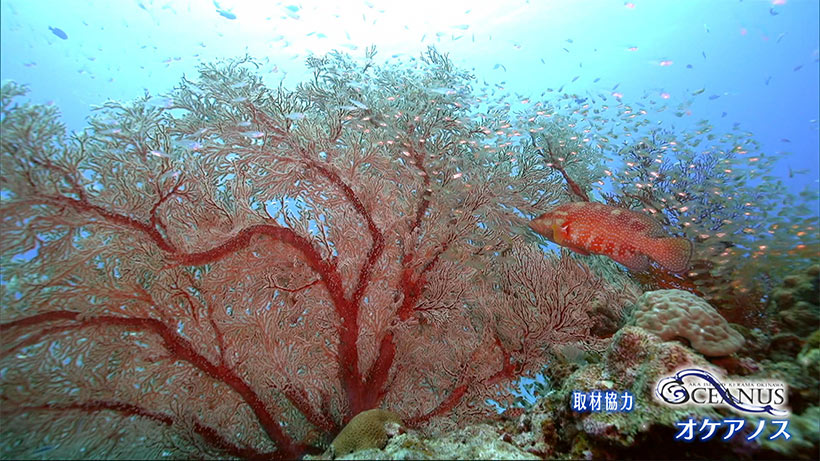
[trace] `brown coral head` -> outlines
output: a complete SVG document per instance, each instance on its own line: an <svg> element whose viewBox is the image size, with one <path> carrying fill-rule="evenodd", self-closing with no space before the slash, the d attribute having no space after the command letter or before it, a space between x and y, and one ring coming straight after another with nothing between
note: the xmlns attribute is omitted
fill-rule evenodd
<svg viewBox="0 0 820 461"><path fill-rule="evenodd" d="M373 448L380 449L384 448L390 438L404 432L404 424L396 413L381 409L370 409L362 412L353 417L332 442L331 445L325 453L325 457L332 459L358 451Z"/></svg>

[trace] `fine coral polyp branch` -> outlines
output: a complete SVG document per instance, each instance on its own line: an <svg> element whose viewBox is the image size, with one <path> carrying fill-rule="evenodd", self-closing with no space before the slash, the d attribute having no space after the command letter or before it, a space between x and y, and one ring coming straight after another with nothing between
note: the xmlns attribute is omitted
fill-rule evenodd
<svg viewBox="0 0 820 461"><path fill-rule="evenodd" d="M322 408L316 408L315 402L312 402L307 393L302 389L297 387L291 383L286 383L282 388L283 393L291 404L305 417L307 421L314 425L315 427L330 433L338 431L339 427L329 416Z"/></svg>
<svg viewBox="0 0 820 461"><path fill-rule="evenodd" d="M39 405L15 405L11 408L6 408L6 411L23 412L31 411L62 412L80 411L88 413L97 413L103 411L111 411L123 416L144 418L156 423L167 426L171 426L175 424L181 424L173 416L152 410L127 402L99 400L71 403L55 403ZM219 431L199 421L187 421L195 433L204 439L206 443L230 455L245 459L288 459L280 452L264 453L249 447L243 447L229 440L220 434Z"/></svg>
<svg viewBox="0 0 820 461"><path fill-rule="evenodd" d="M370 213L365 207L358 196L349 185L345 183L337 173L324 165L312 162L311 167L315 169L335 187L338 188L349 203L365 221L372 240L371 246L364 263L361 267L354 291L351 298L350 306L358 306L359 303L370 281L372 269L381 255L384 249L384 237L382 232L375 223ZM308 157L304 153L302 157Z"/></svg>
<svg viewBox="0 0 820 461"><path fill-rule="evenodd" d="M155 334L163 340L164 346L173 359L187 362L214 379L227 385L240 395L257 417L263 429L277 444L286 459L299 451L289 436L280 427L275 416L269 411L268 406L250 386L232 370L223 364L214 364L198 352L192 344L159 320L147 318L136 318L105 316L82 318L79 312L69 311L54 311L23 318L0 325L0 331L14 330L23 327L28 327L57 320L72 320L72 323L46 328L41 332L34 335L37 339L54 333L98 326L108 326L135 331L143 331ZM23 339L23 346L30 341Z"/></svg>
<svg viewBox="0 0 820 461"><path fill-rule="evenodd" d="M567 172L564 166L564 160L553 152L552 143L547 139L547 155L542 154L548 161L547 165L560 173L572 194L581 200L586 202L590 202L589 196L587 194L573 179Z"/></svg>
<svg viewBox="0 0 820 461"><path fill-rule="evenodd" d="M66 205L80 212L92 212L102 217L108 221L114 224L125 226L138 231L146 235L162 250L172 253L176 251L174 245L170 242L160 233L156 227L125 215L113 212L101 206L95 205L84 199L79 199L63 196L43 196L40 202L46 204L55 204Z"/></svg>
<svg viewBox="0 0 820 461"><path fill-rule="evenodd" d="M408 426L418 426L438 416L448 413L462 401L468 390L468 385L462 384L453 389L446 398L439 403L434 409L424 414L408 418L405 420Z"/></svg>
<svg viewBox="0 0 820 461"><path fill-rule="evenodd" d="M184 254L177 254L171 255L177 262L184 265L195 266L212 263L248 247L253 237L257 235L265 235L289 245L296 249L304 258L305 262L320 276L327 290L338 306L346 304L340 276L333 265L321 257L320 253L308 239L299 235L291 229L274 224L257 224L246 228L216 247L201 252Z"/></svg>

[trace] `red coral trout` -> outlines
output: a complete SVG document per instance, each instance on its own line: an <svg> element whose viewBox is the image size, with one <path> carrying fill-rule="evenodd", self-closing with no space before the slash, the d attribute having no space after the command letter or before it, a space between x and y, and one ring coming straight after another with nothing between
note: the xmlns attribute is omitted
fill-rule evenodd
<svg viewBox="0 0 820 461"><path fill-rule="evenodd" d="M583 255L596 254L605 255L632 270L644 271L649 269L649 258L674 274L688 270L693 248L692 242L684 238L669 237L660 224L649 215L599 203L587 202L565 203L532 220L529 225L533 230L559 245L563 246Z"/></svg>

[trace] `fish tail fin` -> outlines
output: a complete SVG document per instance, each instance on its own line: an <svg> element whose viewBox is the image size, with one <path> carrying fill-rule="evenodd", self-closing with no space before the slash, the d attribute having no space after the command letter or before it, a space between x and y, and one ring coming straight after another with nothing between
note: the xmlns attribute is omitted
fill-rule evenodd
<svg viewBox="0 0 820 461"><path fill-rule="evenodd" d="M671 237L665 238L654 239L647 253L647 255L663 267L671 272L676 273L684 272L689 269L691 259L693 252L693 246L692 242L684 238Z"/></svg>

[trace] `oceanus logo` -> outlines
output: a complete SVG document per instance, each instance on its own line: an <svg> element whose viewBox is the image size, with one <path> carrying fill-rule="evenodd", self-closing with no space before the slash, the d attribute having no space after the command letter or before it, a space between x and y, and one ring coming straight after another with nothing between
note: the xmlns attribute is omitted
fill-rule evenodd
<svg viewBox="0 0 820 461"><path fill-rule="evenodd" d="M787 391L786 385L778 381L764 381L754 380L722 382L718 377L703 369L691 368L677 371L675 375L663 378L656 383L655 395L658 400L671 406L690 404L710 406L728 406L742 412L780 417L789 416L789 410L785 407Z"/></svg>

